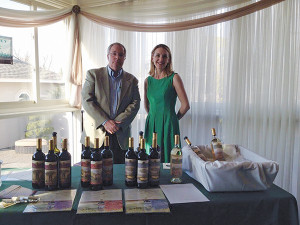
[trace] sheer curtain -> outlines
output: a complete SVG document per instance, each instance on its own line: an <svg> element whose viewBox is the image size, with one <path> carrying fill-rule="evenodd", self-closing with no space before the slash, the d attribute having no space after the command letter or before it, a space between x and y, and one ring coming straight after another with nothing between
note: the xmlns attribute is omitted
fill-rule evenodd
<svg viewBox="0 0 300 225"><path fill-rule="evenodd" d="M225 61L223 89L224 93L222 112L222 137L227 142L240 144L262 155L279 163L279 171L275 183L294 194L299 203L300 195L299 152L300 148L299 141L300 134L299 130L300 86L299 53L300 41L299 24L300 20L299 1L290 0L259 12L244 17L225 24L224 28L227 38L224 50Z"/></svg>
<svg viewBox="0 0 300 225"><path fill-rule="evenodd" d="M103 27L87 20L82 17L80 26L81 31L83 69L83 75L89 69L107 65L107 48L109 44L116 41L124 44L127 50L127 54L124 66L125 70L135 75L138 79L141 98L141 107L137 116L132 125L132 133L136 141L139 131L144 129L146 114L144 107L143 97L144 93L143 84L150 68L150 54L154 46L160 43L165 43L171 48L173 59L174 70L181 76L191 103L191 109L180 122L181 126L182 140L184 135L188 135L194 143L208 143L210 139L210 128L216 125L217 117L216 118L217 105L216 100L218 95L216 88L209 88L215 86L215 82L217 75L216 69L218 63L216 59L217 55L216 50L217 46L216 30L213 26L201 29L197 29L189 31L185 31L165 33L147 33L120 31ZM179 108L179 100L176 107ZM209 67L205 64L209 63Z"/></svg>
<svg viewBox="0 0 300 225"><path fill-rule="evenodd" d="M150 63L150 53L155 44L164 43L170 47L173 55L174 70L181 75L190 102L191 108L180 122L181 140L188 135L193 144L208 144L211 137L210 128L215 127L220 137L227 143L239 144L265 157L279 162L280 168L275 183L293 194L299 201L300 197L300 177L298 164L300 160L299 147L299 110L300 106L299 73L299 50L300 38L299 27L300 3L295 0L289 0L277 5L238 19L210 26L183 31L160 33L133 32L116 30L99 25L80 16L80 23L83 70L83 75L89 69L107 65L106 51L109 44L116 41L124 44L127 49L127 56L124 66L125 70L135 75L139 80L140 93L142 98L141 108L132 125L132 134L135 139L135 146L139 130L144 130L146 114L143 105L143 83L148 74Z"/></svg>

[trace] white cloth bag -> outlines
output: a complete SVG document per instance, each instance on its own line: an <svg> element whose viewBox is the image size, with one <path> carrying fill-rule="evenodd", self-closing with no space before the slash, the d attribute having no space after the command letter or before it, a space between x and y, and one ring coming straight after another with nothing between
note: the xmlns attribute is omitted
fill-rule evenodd
<svg viewBox="0 0 300 225"><path fill-rule="evenodd" d="M186 146L182 148L183 154L183 169L187 174L201 183L205 187L207 191L212 192L244 191L255 191L268 189L272 184L278 172L279 167L278 163L264 158L253 152L241 146L233 145L224 145L225 161L205 161L196 155L192 148L196 148L200 149L201 153L211 159L211 149L207 146L201 145L199 146Z"/></svg>

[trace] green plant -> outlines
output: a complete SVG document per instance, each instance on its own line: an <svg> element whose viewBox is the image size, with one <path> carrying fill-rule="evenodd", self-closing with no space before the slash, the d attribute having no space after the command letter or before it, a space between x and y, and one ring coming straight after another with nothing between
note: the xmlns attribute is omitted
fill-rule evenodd
<svg viewBox="0 0 300 225"><path fill-rule="evenodd" d="M41 116L29 116L28 119L28 123L26 128L25 137L26 138L42 138L48 140L50 139L54 130L54 129L51 125L51 120L47 119L43 119L45 118Z"/></svg>

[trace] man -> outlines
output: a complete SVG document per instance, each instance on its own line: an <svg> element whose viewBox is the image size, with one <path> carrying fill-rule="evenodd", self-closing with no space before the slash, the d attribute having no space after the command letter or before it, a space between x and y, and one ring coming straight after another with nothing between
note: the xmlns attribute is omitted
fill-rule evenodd
<svg viewBox="0 0 300 225"><path fill-rule="evenodd" d="M121 43L113 43L108 48L107 54L108 62L108 66L96 69L92 69L87 72L86 79L82 91L82 104L85 111L84 116L84 130L81 139L81 143L84 143L85 136L89 136L91 141L91 147L94 147L94 138L97 137L100 141L100 147L103 143L106 134L110 137L110 148L113 152L114 156L114 163L125 163L125 153L128 147L128 139L131 135L131 123L135 117L140 107L140 96L138 86L138 81L133 75L128 73L122 69L123 64L126 58L126 49Z"/></svg>

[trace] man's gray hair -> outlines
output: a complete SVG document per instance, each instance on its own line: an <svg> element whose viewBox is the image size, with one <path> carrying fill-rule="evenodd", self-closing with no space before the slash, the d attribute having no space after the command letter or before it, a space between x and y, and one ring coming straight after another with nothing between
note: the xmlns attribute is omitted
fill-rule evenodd
<svg viewBox="0 0 300 225"><path fill-rule="evenodd" d="M110 44L107 50L107 54L109 54L111 49L114 45L118 45L122 47L124 51L124 56L126 56L126 49L121 43L117 42Z"/></svg>

